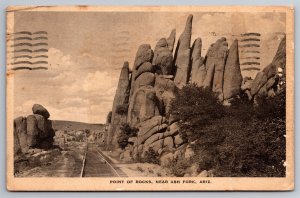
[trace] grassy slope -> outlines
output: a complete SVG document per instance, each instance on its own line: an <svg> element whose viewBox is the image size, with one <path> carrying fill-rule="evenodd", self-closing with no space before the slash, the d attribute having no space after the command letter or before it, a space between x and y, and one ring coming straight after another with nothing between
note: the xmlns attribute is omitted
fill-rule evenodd
<svg viewBox="0 0 300 198"><path fill-rule="evenodd" d="M69 130L81 130L88 129L92 131L95 130L100 130L104 129L105 125L103 124L94 124L86 123L71 121L53 120L52 123L54 129L61 130L65 130L67 128Z"/></svg>

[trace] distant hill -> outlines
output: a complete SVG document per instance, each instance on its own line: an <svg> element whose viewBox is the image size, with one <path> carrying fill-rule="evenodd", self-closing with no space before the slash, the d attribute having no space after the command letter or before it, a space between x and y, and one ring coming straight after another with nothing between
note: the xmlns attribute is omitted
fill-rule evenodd
<svg viewBox="0 0 300 198"><path fill-rule="evenodd" d="M95 124L79 122L71 121L56 120L52 120L53 129L62 130L68 129L69 130L80 130L89 129L90 131L97 130L104 130L105 125L103 124Z"/></svg>

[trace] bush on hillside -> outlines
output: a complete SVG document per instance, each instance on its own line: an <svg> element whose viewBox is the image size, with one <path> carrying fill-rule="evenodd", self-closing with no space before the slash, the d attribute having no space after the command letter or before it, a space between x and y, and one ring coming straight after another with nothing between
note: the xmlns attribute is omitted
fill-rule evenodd
<svg viewBox="0 0 300 198"><path fill-rule="evenodd" d="M158 152L154 152L156 151L151 147L146 151L145 150L144 158L141 160L145 163L160 164L160 160Z"/></svg>
<svg viewBox="0 0 300 198"><path fill-rule="evenodd" d="M116 108L116 113L120 115L126 115L128 111L128 104L121 104L123 105L118 105Z"/></svg>
<svg viewBox="0 0 300 198"><path fill-rule="evenodd" d="M128 140L130 137L134 137L137 136L138 129L134 127L132 127L127 123L123 124L122 124L121 128L120 126L121 132L121 133L119 137L118 138L118 142L119 146L121 149L125 149L125 148L128 144Z"/></svg>
<svg viewBox="0 0 300 198"><path fill-rule="evenodd" d="M194 85L188 85L181 90L175 99L172 104L172 113L179 119L180 133L186 136L193 149L195 155L191 160L199 165L199 171L206 170L214 170L214 175L221 177L221 176L260 177L281 177L285 176L285 168L284 163L286 159L285 120L286 117L285 112L286 103L285 92L284 90L273 98L265 98L261 97L257 99L257 106L253 106L253 103L243 99L242 97L233 101L232 106L228 107L224 107L219 103L217 99L210 91L199 88Z"/></svg>
<svg viewBox="0 0 300 198"><path fill-rule="evenodd" d="M224 114L224 108L216 95L212 92L210 90L198 87L195 83L184 87L178 92L178 94L171 104L171 108L170 113L176 118L174 119L180 120L179 124L181 136L185 137L191 141L198 138L203 134L201 129L205 126L210 124L215 119L222 117Z"/></svg>

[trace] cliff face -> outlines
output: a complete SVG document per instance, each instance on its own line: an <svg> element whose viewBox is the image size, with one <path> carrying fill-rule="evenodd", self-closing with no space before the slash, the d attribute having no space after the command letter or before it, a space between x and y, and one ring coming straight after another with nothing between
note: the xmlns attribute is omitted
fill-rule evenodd
<svg viewBox="0 0 300 198"><path fill-rule="evenodd" d="M201 87L207 88L218 94L220 100L226 104L230 104L230 100L240 95L242 91L248 93L250 100L259 94L263 94L268 95L270 90L276 91L277 81L277 72L278 67L285 68L285 47L285 38L281 43L277 53L272 63L261 72L259 72L254 80L242 78L239 60L238 41L234 40L229 49L226 38L220 38L210 46L205 57L201 57L202 40L198 37L191 46L192 21L193 17L191 14L187 19L185 28L183 32L180 36L174 54L173 52L176 32L173 30L168 38L161 38L157 43L153 51L149 44L143 44L138 49L133 67L130 84L128 72L124 72L124 66L121 72L119 84L116 93L112 113L112 120L109 132L107 144L118 146L116 141L120 135L120 128L121 124L127 122L130 126L138 129L138 133L136 137L132 137L128 139L129 144L122 153L120 158L129 161L139 157L143 157L145 153L150 147L161 156L161 160L167 158L170 160L178 155L185 156L190 156L190 151L186 143L179 135L179 128L176 122L169 113L171 101L175 97L178 90L189 83L195 83ZM127 113L120 116L116 111L116 105L128 104Z"/></svg>

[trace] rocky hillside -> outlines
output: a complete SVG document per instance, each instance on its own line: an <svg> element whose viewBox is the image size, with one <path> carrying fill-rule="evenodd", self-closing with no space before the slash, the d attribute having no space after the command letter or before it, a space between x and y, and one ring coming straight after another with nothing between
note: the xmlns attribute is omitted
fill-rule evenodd
<svg viewBox="0 0 300 198"><path fill-rule="evenodd" d="M192 25L193 17L191 14L187 19L185 27L178 40L175 49L176 31L172 30L168 38L160 38L153 50L149 44L143 44L138 48L132 70L130 71L128 62L125 62L121 72L117 89L113 104L112 113L106 138L106 144L108 148L112 150L119 149L120 137L124 136L124 125L127 123L129 128L138 130L136 135L127 134L128 145L121 152L120 158L126 161L131 161L140 157L144 157L146 152L151 148L159 154L161 162L175 158L180 155L188 158L192 152L188 144L180 137L177 122L170 114L170 106L171 102L176 96L177 91L189 83L195 83L200 87L206 88L217 94L219 99L225 105L230 105L231 99L239 97L242 93L246 93L250 100L255 100L257 95L271 96L275 94L278 90L280 78L285 75L278 74L278 71L285 71L285 37L281 42L277 52L272 62L261 71L257 75L255 79L243 78L241 73L239 57L238 40L234 40L229 48L226 38L222 37L212 44L203 58L201 53L202 49L202 42L201 38L197 38L191 46Z"/></svg>

